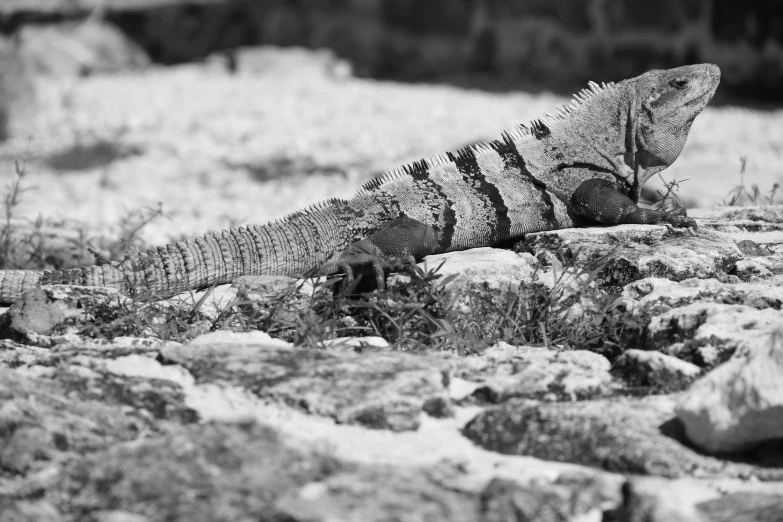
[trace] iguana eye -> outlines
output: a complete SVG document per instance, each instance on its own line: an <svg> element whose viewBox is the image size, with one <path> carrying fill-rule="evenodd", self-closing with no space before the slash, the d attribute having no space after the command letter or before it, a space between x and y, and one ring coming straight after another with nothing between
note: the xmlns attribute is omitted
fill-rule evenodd
<svg viewBox="0 0 783 522"><path fill-rule="evenodd" d="M686 88L688 84L688 80L684 79L674 79L669 82L669 85L674 88L680 90L682 90Z"/></svg>

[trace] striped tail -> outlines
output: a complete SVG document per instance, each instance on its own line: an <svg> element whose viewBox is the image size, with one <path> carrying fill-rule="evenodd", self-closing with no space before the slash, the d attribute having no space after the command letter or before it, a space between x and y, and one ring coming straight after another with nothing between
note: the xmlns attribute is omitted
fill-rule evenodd
<svg viewBox="0 0 783 522"><path fill-rule="evenodd" d="M13 303L26 291L41 285L54 284L111 287L126 292L133 291L141 297L153 299L165 298L190 290L196 290L229 283L238 277L248 275L276 275L299 276L318 268L335 255L341 253L354 240L349 223L352 212L346 201L330 199L263 226L255 225L234 228L218 233L213 233L128 256L122 261L102 265L60 270L32 271L9 270L0 272L0 303L6 304Z"/></svg>

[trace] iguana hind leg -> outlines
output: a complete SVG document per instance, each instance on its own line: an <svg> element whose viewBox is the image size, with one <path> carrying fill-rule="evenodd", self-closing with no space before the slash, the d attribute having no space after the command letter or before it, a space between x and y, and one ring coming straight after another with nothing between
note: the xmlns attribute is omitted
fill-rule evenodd
<svg viewBox="0 0 783 522"><path fill-rule="evenodd" d="M354 281L354 275L357 269L364 271L368 267L374 272L377 289L385 289L385 270L398 270L414 264L418 260L437 251L439 244L440 235L436 228L408 217L401 217L391 221L382 228L369 236L353 244L344 251L337 261L330 263L332 267L339 268L346 275L346 281L350 288Z"/></svg>
<svg viewBox="0 0 783 522"><path fill-rule="evenodd" d="M578 215L605 224L666 224L676 227L682 227L697 228L696 222L687 216L685 209L680 209L669 211L641 208L627 196L619 192L612 183L606 180L595 178L583 182L573 194L570 201L573 211Z"/></svg>

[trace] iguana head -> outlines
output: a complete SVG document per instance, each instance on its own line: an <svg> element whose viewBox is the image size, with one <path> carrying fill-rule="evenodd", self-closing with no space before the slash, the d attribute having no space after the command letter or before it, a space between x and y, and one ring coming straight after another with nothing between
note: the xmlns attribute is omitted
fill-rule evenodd
<svg viewBox="0 0 783 522"><path fill-rule="evenodd" d="M664 70L653 70L629 81L634 101L632 111L637 118L630 120L635 123L630 136L635 142L634 163L640 173L640 179L636 179L639 186L643 185L649 177L672 164L678 157L684 146L693 121L711 99L717 88L720 80L720 69L714 64L699 64Z"/></svg>

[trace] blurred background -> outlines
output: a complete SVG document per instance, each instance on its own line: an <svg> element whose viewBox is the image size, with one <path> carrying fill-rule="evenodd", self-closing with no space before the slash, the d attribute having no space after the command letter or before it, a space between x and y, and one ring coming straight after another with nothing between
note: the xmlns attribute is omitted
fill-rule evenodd
<svg viewBox="0 0 783 522"><path fill-rule="evenodd" d="M0 178L9 186L18 180L21 163L27 189L13 203L13 218L71 220L118 234L136 226L129 216L143 208L166 216L143 228L146 239L156 242L242 223L263 222L327 197L349 197L364 181L398 164L495 137L503 130L549 111L589 81L621 80L652 69L702 62L719 64L723 83L711 105L695 122L687 147L665 180L682 181L679 194L688 206L778 203L777 185L783 178L783 1L771 0L309 0L0 0ZM664 181L657 180L647 194L651 200Z"/></svg>
<svg viewBox="0 0 783 522"><path fill-rule="evenodd" d="M666 68L686 63L713 62L723 70L724 92L747 96L755 100L783 101L783 2L776 0L659 0L651 3L634 0L143 0L1 0L0 5L0 31L7 36L18 34L29 26L99 16L136 43L153 62L169 64L197 61L216 52L261 45L300 46L315 49L329 49L352 64L356 75L366 77L479 85L486 88L525 88L568 89L594 78L623 79L652 68Z"/></svg>

